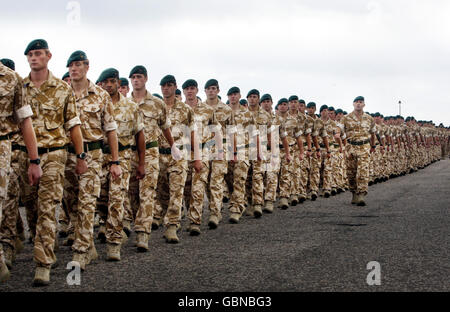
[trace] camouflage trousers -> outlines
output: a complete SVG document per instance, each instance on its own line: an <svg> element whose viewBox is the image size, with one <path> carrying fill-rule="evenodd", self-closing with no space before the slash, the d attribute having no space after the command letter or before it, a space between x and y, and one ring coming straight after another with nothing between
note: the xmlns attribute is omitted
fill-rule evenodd
<svg viewBox="0 0 450 312"><path fill-rule="evenodd" d="M191 223L201 225L203 212L204 203L204 199L206 192L208 182L208 178L210 171L210 161L202 161L203 167L201 171L197 173L194 168L194 161L189 161L186 182L184 190L184 197L188 212L188 217Z"/></svg>
<svg viewBox="0 0 450 312"><path fill-rule="evenodd" d="M334 159L333 154L336 152L330 147L331 154L329 155L328 156L326 150L321 150L321 161L320 174L322 181L322 188L324 192L326 191L330 192L333 186L333 165Z"/></svg>
<svg viewBox="0 0 450 312"><path fill-rule="evenodd" d="M301 162L299 158L299 149L297 145L295 145L291 147L291 152L290 150L292 161L292 174L291 193L292 195L296 195L300 194L301 184Z"/></svg>
<svg viewBox="0 0 450 312"><path fill-rule="evenodd" d="M17 236L17 225L21 220L19 209L19 199L21 192L23 189L23 183L21 170L23 170L20 165L20 154L25 153L19 150L14 150L11 155L11 168L9 177L9 181L7 193L7 197L3 203L3 219L0 219L0 243L4 245L6 244L14 250L15 246L15 240ZM27 181L24 183L28 183L28 179Z"/></svg>
<svg viewBox="0 0 450 312"><path fill-rule="evenodd" d="M229 209L231 213L237 213L242 214L245 210L246 197L245 196L245 186L247 178L249 166L249 161L238 161L236 162L230 161L228 164L228 171L225 179L231 192L231 197Z"/></svg>
<svg viewBox="0 0 450 312"><path fill-rule="evenodd" d="M61 203L64 191L63 187L64 183L65 167L67 160L67 150L58 150L50 153L40 155L41 163L43 174L40 180L38 187L33 188L34 192L27 194L27 199L37 203L37 215L36 230L34 242L34 260L38 266L42 266L49 267L56 262L56 256L54 252L54 247L56 236L57 226L56 213L57 205ZM24 174L23 180L28 181L26 175L28 168L28 155L23 152L19 161L23 167L22 173Z"/></svg>
<svg viewBox="0 0 450 312"><path fill-rule="evenodd" d="M133 222L136 216L140 203L139 194L140 186L139 188L140 182L136 176L138 164L138 156L137 152L133 152L130 162L131 170L131 174L129 184L129 188L127 196L124 199L123 206L124 204L124 215L123 220L125 221ZM159 162L158 167L159 169Z"/></svg>
<svg viewBox="0 0 450 312"><path fill-rule="evenodd" d="M284 148L280 150L280 158L281 160L280 169L279 184L280 192L279 194L280 198L288 198L292 195L293 185L293 177L294 169L293 171L294 162L292 158L290 163L289 164L285 158L285 152Z"/></svg>
<svg viewBox="0 0 450 312"><path fill-rule="evenodd" d="M97 205L101 219L106 222L106 241L109 243L118 245L122 242L123 219L124 212L123 203L124 199L128 194L131 166L131 157L132 151L129 149L119 152L119 158L122 175L116 179L111 178L109 161L112 161L111 154L105 154L102 168L101 187L100 197L97 201Z"/></svg>
<svg viewBox="0 0 450 312"><path fill-rule="evenodd" d="M345 189L346 188L345 175L345 162L344 153L339 152L339 150L334 154L336 161L336 171L334 177L335 175L335 183L337 188Z"/></svg>
<svg viewBox="0 0 450 312"><path fill-rule="evenodd" d="M346 146L347 158L347 172L349 183L349 188L353 193L367 195L368 191L369 176L370 156L370 145L368 144L360 146L356 146L349 144Z"/></svg>
<svg viewBox="0 0 450 312"><path fill-rule="evenodd" d="M267 158L266 164L265 185L265 201L275 202L277 198L278 178L281 166L280 154L276 155L273 155L275 160L271 161L271 154Z"/></svg>
<svg viewBox="0 0 450 312"><path fill-rule="evenodd" d="M174 160L171 155L161 154L159 158L159 168L160 166L157 188L157 200L153 217L159 220L166 220L165 225L180 225L184 189L186 181L188 169L188 161L183 159L178 161Z"/></svg>
<svg viewBox="0 0 450 312"><path fill-rule="evenodd" d="M224 189L227 189L225 181L225 176L228 171L228 164L226 160L210 160L210 172L208 181L209 185L208 189L209 207L211 215L217 216L219 220L222 218L221 213L223 203Z"/></svg>
<svg viewBox="0 0 450 312"><path fill-rule="evenodd" d="M310 161L309 188L311 193L313 193L318 194L320 181L320 173L322 158L321 156L318 157L316 152L313 152L309 160Z"/></svg>
<svg viewBox="0 0 450 312"><path fill-rule="evenodd" d="M0 161L2 165L0 168L0 222L2 222L3 216L3 208L5 204L7 198L9 179L11 168L11 140L0 140ZM3 255L2 246L0 243L0 261L3 262Z"/></svg>
<svg viewBox="0 0 450 312"><path fill-rule="evenodd" d="M69 155L66 166L66 177L64 185L64 196L66 213L71 217L72 226L69 231L73 230L75 234L75 240L71 250L80 253L86 253L93 244L94 223L97 200L100 196L101 186L101 181L103 158L103 153L101 149L88 151L86 161L88 169L83 175L77 176L75 172L76 164L76 155L72 154Z"/></svg>
<svg viewBox="0 0 450 312"><path fill-rule="evenodd" d="M254 205L258 205L263 206L264 204L264 175L266 167L264 161L250 160L250 165L247 176L246 185L246 193L248 200L248 202Z"/></svg>

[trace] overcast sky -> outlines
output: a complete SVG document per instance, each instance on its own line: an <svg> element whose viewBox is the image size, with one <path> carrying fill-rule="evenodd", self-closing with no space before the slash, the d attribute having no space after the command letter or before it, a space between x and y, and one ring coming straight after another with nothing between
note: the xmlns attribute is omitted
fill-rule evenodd
<svg viewBox="0 0 450 312"><path fill-rule="evenodd" d="M12 58L16 63L16 70L24 77L30 70L23 51L32 39L43 38L48 41L53 57L48 67L60 78L67 70L65 66L70 53L79 49L86 52L91 63L88 77L95 82L101 71L109 67L116 67L122 76L127 77L132 67L138 64L146 66L149 72L149 91L160 93L159 81L165 74L173 74L180 85L189 78L197 79L200 86L199 96L204 99L203 85L209 78L219 79L222 97L226 97L227 90L234 85L240 87L244 98L250 89L257 88L262 93L271 93L275 101L295 94L306 100L352 111L352 100L359 95L365 96L367 112L380 112L385 115L397 115L399 111L398 100L403 102L402 115L450 125L450 0L396 0L392 1L356 0L257 0L237 0L217 1L211 0L173 1L114 0L78 1L80 11L70 1L52 0L34 1L8 1L0 13L0 27L2 34L0 57Z"/></svg>

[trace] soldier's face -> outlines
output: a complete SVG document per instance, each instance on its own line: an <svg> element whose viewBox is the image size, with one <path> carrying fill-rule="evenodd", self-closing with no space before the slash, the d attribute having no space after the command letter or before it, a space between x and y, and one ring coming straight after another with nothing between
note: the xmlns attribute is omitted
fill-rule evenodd
<svg viewBox="0 0 450 312"><path fill-rule="evenodd" d="M303 113L305 112L306 108L306 104L302 103L299 103L299 107L298 105L300 111Z"/></svg>
<svg viewBox="0 0 450 312"><path fill-rule="evenodd" d="M336 118L336 116L335 111L328 111L328 115L330 119L335 120Z"/></svg>
<svg viewBox="0 0 450 312"><path fill-rule="evenodd" d="M108 92L110 96L114 96L117 94L119 85L118 79L114 78L109 78L104 81L101 83L102 88Z"/></svg>
<svg viewBox="0 0 450 312"><path fill-rule="evenodd" d="M359 112L363 111L363 110L365 106L365 102L363 101L357 101L353 103L354 109L355 111Z"/></svg>
<svg viewBox="0 0 450 312"><path fill-rule="evenodd" d="M28 62L32 71L39 71L44 69L47 68L47 65L52 56L52 54L47 50L41 49L39 50L33 50L28 52L27 57Z"/></svg>
<svg viewBox="0 0 450 312"><path fill-rule="evenodd" d="M232 93L234 94L230 94L228 97L230 104L234 104L238 103L241 97L240 93Z"/></svg>
<svg viewBox="0 0 450 312"><path fill-rule="evenodd" d="M338 120L338 121L342 119L343 115L344 114L340 113L336 115L336 120Z"/></svg>
<svg viewBox="0 0 450 312"><path fill-rule="evenodd" d="M87 76L87 73L89 69L89 65L88 65L81 61L73 61L69 66L69 72L70 76L73 81L79 81Z"/></svg>
<svg viewBox="0 0 450 312"><path fill-rule="evenodd" d="M289 104L289 109L292 111L296 111L298 108L298 101L290 101Z"/></svg>
<svg viewBox="0 0 450 312"><path fill-rule="evenodd" d="M183 92L187 101L194 101L197 97L198 92L198 88L194 86L190 86L190 87L183 89Z"/></svg>
<svg viewBox="0 0 450 312"><path fill-rule="evenodd" d="M64 80L66 83L70 85L71 83L71 78L70 77L66 77Z"/></svg>
<svg viewBox="0 0 450 312"><path fill-rule="evenodd" d="M307 111L309 115L311 115L315 114L316 108L317 107L309 107L311 108L307 108Z"/></svg>
<svg viewBox="0 0 450 312"><path fill-rule="evenodd" d="M265 111L270 112L272 111L272 107L273 103L271 100L263 100L265 101L261 102L261 105Z"/></svg>
<svg viewBox="0 0 450 312"><path fill-rule="evenodd" d="M258 105L259 101L259 96L255 94L251 94L247 99L248 103L249 106L254 107Z"/></svg>
<svg viewBox="0 0 450 312"><path fill-rule="evenodd" d="M129 86L120 86L119 88L119 92L125 97L127 97L127 95L130 89Z"/></svg>
<svg viewBox="0 0 450 312"><path fill-rule="evenodd" d="M281 113L286 113L288 111L289 107L288 103L284 102L282 104L281 102L278 106L278 111Z"/></svg>
<svg viewBox="0 0 450 312"><path fill-rule="evenodd" d="M175 96L176 88L177 90L177 85L173 83L167 83L162 86L161 87L161 91L163 95L164 98L170 98L174 96Z"/></svg>
<svg viewBox="0 0 450 312"><path fill-rule="evenodd" d="M328 110L326 109L324 109L320 114L322 118L328 118Z"/></svg>
<svg viewBox="0 0 450 312"><path fill-rule="evenodd" d="M208 99L211 100L213 100L218 97L216 96L219 94L220 90L218 86L211 86L206 89L205 88L205 93Z"/></svg>
<svg viewBox="0 0 450 312"><path fill-rule="evenodd" d="M141 74L135 74L131 76L130 80L134 90L141 90L146 87L145 86L148 79L145 75Z"/></svg>

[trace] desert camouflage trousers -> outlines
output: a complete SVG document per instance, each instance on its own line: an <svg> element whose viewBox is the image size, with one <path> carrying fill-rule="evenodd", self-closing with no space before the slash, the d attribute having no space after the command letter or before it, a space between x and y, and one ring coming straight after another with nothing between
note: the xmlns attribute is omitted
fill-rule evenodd
<svg viewBox="0 0 450 312"><path fill-rule="evenodd" d="M222 217L221 212L223 204L222 199L223 201L224 191L226 189L225 176L228 171L228 162L225 160L211 160L209 165L210 167L210 172L208 180L208 187L207 187L209 202L209 207L211 215L217 216L221 221Z"/></svg>
<svg viewBox="0 0 450 312"><path fill-rule="evenodd" d="M327 153L325 149L321 149L321 161L320 174L322 181L322 188L324 192L326 191L330 192L333 187L333 176L335 164L335 155L334 155L336 151L331 147L330 146L330 150L331 154L327 155Z"/></svg>
<svg viewBox="0 0 450 312"><path fill-rule="evenodd" d="M278 178L281 166L281 161L280 156L281 152L277 155L273 154L273 160L271 159L272 155L268 155L266 163L265 184L265 192L264 197L265 201L275 202L277 198L277 193L279 178Z"/></svg>
<svg viewBox="0 0 450 312"><path fill-rule="evenodd" d="M235 213L242 214L245 210L246 196L245 189L249 166L249 161L238 161L236 162L230 161L228 164L228 171L225 179L228 185L229 189L231 193L231 197L229 209L231 213Z"/></svg>
<svg viewBox="0 0 450 312"><path fill-rule="evenodd" d="M283 147L280 151L280 156L281 162L280 166L279 185L280 190L279 195L280 198L289 198L293 194L292 191L295 190L293 178L294 170L294 160L291 154L291 162L288 162L285 157L286 153Z"/></svg>
<svg viewBox="0 0 450 312"><path fill-rule="evenodd" d="M171 155L161 154L159 158L159 175L157 187L157 200L153 217L158 220L165 220L164 225L180 225L184 189L186 181L188 169L188 161L183 159L178 161L174 160Z"/></svg>
<svg viewBox="0 0 450 312"><path fill-rule="evenodd" d="M359 146L355 146L348 143L346 147L347 159L347 174L349 182L349 188L353 193L367 195L368 191L369 176L370 156L370 144Z"/></svg>
<svg viewBox="0 0 450 312"><path fill-rule="evenodd" d="M314 151L309 159L310 164L309 181L309 187L310 193L313 193L318 194L320 181L320 173L322 158L321 154L318 158L317 154L318 153Z"/></svg>
<svg viewBox="0 0 450 312"><path fill-rule="evenodd" d="M111 178L109 161L112 161L111 154L105 154L102 168L101 187L100 197L97 202L97 205L101 219L106 222L106 242L113 244L120 245L122 240L123 220L124 210L123 203L128 194L131 166L131 158L132 152L130 148L119 152L119 158L122 175L116 179Z"/></svg>
<svg viewBox="0 0 450 312"><path fill-rule="evenodd" d="M11 168L11 140L0 140L0 161L1 165L0 170L0 222L2 221L3 215L3 208L5 204L7 197L9 179ZM3 255L2 246L0 243L0 261L3 261Z"/></svg>
<svg viewBox="0 0 450 312"><path fill-rule="evenodd" d="M184 190L184 199L188 213L188 217L191 223L201 225L203 212L204 203L204 199L208 183L208 179L210 171L210 161L202 161L203 166L201 171L197 173L194 168L194 161L189 161L186 182Z"/></svg>
<svg viewBox="0 0 450 312"><path fill-rule="evenodd" d="M264 175L266 168L265 161L250 160L250 165L247 176L246 185L246 190L247 200L249 204L264 206Z"/></svg>
<svg viewBox="0 0 450 312"><path fill-rule="evenodd" d="M88 151L86 160L88 171L79 177L75 172L76 166L76 154L69 154L67 161L65 173L64 192L64 208L70 217L72 226L69 229L69 233L75 233L75 239L72 250L78 253L86 253L94 243L93 237L94 229L94 223L97 200L100 196L103 159L103 153L101 149Z"/></svg>

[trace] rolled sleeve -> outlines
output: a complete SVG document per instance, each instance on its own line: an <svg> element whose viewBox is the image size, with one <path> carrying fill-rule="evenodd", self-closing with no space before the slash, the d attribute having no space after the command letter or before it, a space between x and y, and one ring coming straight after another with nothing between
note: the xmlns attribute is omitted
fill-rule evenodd
<svg viewBox="0 0 450 312"><path fill-rule="evenodd" d="M114 121L111 122L104 125L104 130L105 132L109 132L112 131L117 130L118 126L117 128L117 123Z"/></svg>
<svg viewBox="0 0 450 312"><path fill-rule="evenodd" d="M77 115L76 117L69 120L65 123L65 127L66 131L67 131L78 125L81 125L81 121L79 117Z"/></svg>
<svg viewBox="0 0 450 312"><path fill-rule="evenodd" d="M17 110L16 112L19 122L21 122L25 119L33 116L33 112L30 105L26 105Z"/></svg>

